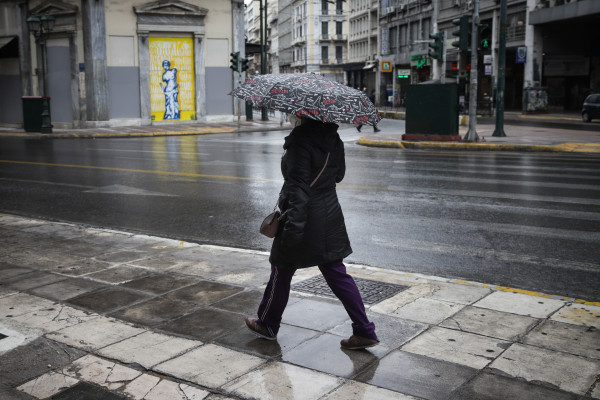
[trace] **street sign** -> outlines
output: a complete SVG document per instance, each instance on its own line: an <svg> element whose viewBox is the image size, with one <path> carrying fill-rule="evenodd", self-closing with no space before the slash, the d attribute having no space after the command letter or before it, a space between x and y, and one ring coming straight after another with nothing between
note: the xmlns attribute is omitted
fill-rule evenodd
<svg viewBox="0 0 600 400"><path fill-rule="evenodd" d="M527 50L526 46L518 46L516 52L516 58L515 63L520 64L524 64L526 61L526 54Z"/></svg>

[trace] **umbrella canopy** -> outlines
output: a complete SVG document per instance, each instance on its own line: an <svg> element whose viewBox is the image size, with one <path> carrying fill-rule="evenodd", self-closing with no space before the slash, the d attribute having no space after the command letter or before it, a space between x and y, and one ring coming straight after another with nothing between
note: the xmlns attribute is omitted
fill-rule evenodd
<svg viewBox="0 0 600 400"><path fill-rule="evenodd" d="M375 107L365 93L315 74L267 74L252 77L233 91L232 95L254 103L260 107L276 110L287 113L292 113L300 117L315 119L323 122L344 123L375 125L381 119Z"/></svg>

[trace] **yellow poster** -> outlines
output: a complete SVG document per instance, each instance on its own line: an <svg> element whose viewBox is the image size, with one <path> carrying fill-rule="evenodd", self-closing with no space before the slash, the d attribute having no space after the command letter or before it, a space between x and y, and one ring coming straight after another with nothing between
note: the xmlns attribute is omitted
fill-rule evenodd
<svg viewBox="0 0 600 400"><path fill-rule="evenodd" d="M150 74L151 108L151 117L153 121L172 120L195 120L194 70L193 53L193 38L160 38L150 37L149 42Z"/></svg>

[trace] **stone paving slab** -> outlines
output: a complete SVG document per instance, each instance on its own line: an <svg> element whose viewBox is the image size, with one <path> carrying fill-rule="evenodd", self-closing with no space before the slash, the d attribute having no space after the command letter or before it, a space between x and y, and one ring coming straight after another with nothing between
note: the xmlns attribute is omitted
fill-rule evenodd
<svg viewBox="0 0 600 400"><path fill-rule="evenodd" d="M502 292L494 292L473 305L477 307L484 308L537 318L545 318L565 305L564 301L540 297L530 296L518 293Z"/></svg>
<svg viewBox="0 0 600 400"><path fill-rule="evenodd" d="M417 337L401 348L404 351L454 363L478 369L482 369L496 358L508 347L510 343L487 337L440 327L433 327Z"/></svg>
<svg viewBox="0 0 600 400"><path fill-rule="evenodd" d="M47 398L56 394L79 383L79 380L63 374L52 371L28 382L16 388L17 389L34 397L41 399Z"/></svg>
<svg viewBox="0 0 600 400"><path fill-rule="evenodd" d="M538 326L524 338L523 343L557 351L565 352L570 354L582 356L595 359L600 359L600 330L593 327L587 327L578 325L574 325L553 321L546 321Z"/></svg>
<svg viewBox="0 0 600 400"><path fill-rule="evenodd" d="M476 307L468 307L463 309L455 315L445 320L440 326L452 329L469 332L500 339L515 341L523 336L534 326L539 323L539 319L498 311Z"/></svg>
<svg viewBox="0 0 600 400"><path fill-rule="evenodd" d="M397 309L393 314L395 316L400 318L412 320L434 325L440 323L449 317L455 314L463 308L463 304L452 303L445 301L428 298L419 298L414 301Z"/></svg>
<svg viewBox="0 0 600 400"><path fill-rule="evenodd" d="M67 327L74 326L93 319L97 318L98 314L88 312L80 310L61 304L56 304L51 307L43 308L27 313L12 317L10 319L24 326L42 330L46 333L56 331Z"/></svg>
<svg viewBox="0 0 600 400"><path fill-rule="evenodd" d="M402 393L433 400L446 399L450 393L464 384L478 373L475 369L401 351L394 351L361 374L355 379L359 381Z"/></svg>
<svg viewBox="0 0 600 400"><path fill-rule="evenodd" d="M29 293L52 300L61 301L73 298L98 289L105 286L101 283L84 279L66 278L63 280L50 284L38 287L30 291Z"/></svg>
<svg viewBox="0 0 600 400"><path fill-rule="evenodd" d="M329 352L328 349L339 347L339 342L343 337L330 334L324 334L317 337L310 339L288 352L282 354L282 361L329 374L346 378L352 378L371 364L379 360L379 357L373 352L368 349L359 352L355 351L343 350L336 352ZM315 357L315 355L328 353L328 357Z"/></svg>
<svg viewBox="0 0 600 400"><path fill-rule="evenodd" d="M130 322L148 326L156 326L195 311L198 307L190 303L179 301L166 299L163 297L158 297L147 301L136 304L110 314L110 316Z"/></svg>
<svg viewBox="0 0 600 400"><path fill-rule="evenodd" d="M298 327L290 325L282 324L276 341L267 341L251 333L245 326L225 335L216 338L214 342L223 346L245 352L265 357L280 358L281 355L290 351L299 345L323 333L322 332Z"/></svg>
<svg viewBox="0 0 600 400"><path fill-rule="evenodd" d="M151 332L145 332L101 349L97 353L111 359L115 359L125 363L136 363L147 369L151 369L154 366L184 353L203 344L203 342L184 339Z"/></svg>
<svg viewBox="0 0 600 400"><path fill-rule="evenodd" d="M91 320L53 332L47 335L48 338L88 351L93 351L120 341L143 332L144 330L118 321L110 318L100 316Z"/></svg>
<svg viewBox="0 0 600 400"><path fill-rule="evenodd" d="M75 360L85 355L85 352L75 348L43 338L39 338L32 342L17 348L1 356L0 369L0 384L10 384L15 387L55 369L60 368L71 363Z"/></svg>
<svg viewBox="0 0 600 400"><path fill-rule="evenodd" d="M572 324L594 327L600 330L600 307L582 304L567 304L555 314L551 316L550 320Z"/></svg>
<svg viewBox="0 0 600 400"><path fill-rule="evenodd" d="M179 357L170 360L158 365L155 369L159 372L178 377L200 385L212 388L217 388L255 369L267 361L261 358L225 348L217 345L208 344L193 350Z"/></svg>
<svg viewBox="0 0 600 400"><path fill-rule="evenodd" d="M354 381L349 381L341 386L330 394L326 396L323 400L347 400L351 399L370 400L419 400L415 397L366 384Z"/></svg>
<svg viewBox="0 0 600 400"><path fill-rule="evenodd" d="M65 280L66 277L59 275L50 273L35 271L31 271L33 272L18 275L10 279L5 280L2 284L18 290L23 291L54 283Z"/></svg>
<svg viewBox="0 0 600 400"><path fill-rule="evenodd" d="M452 395L451 400L463 400L467 399L488 400L522 399L531 400L577 400L581 397L575 394L551 389L546 387L532 384L519 380L510 379L502 376L488 373L484 373L479 375L460 388Z"/></svg>
<svg viewBox="0 0 600 400"><path fill-rule="evenodd" d="M96 312L101 313L107 313L123 307L137 303L149 298L149 296L140 292L132 291L119 287L108 287L89 293L84 294L74 298L69 299L67 302L72 305Z"/></svg>
<svg viewBox="0 0 600 400"><path fill-rule="evenodd" d="M597 379L600 368L600 361L588 359L563 353L521 344L514 344L491 364L490 368L504 373L509 376L522 379L531 382L545 382L566 391L582 395L587 392Z"/></svg>
<svg viewBox="0 0 600 400"><path fill-rule="evenodd" d="M29 313L44 308L52 308L56 303L52 301L42 299L36 296L29 295L24 293L17 293L12 295L0 298L0 318L9 318Z"/></svg>
<svg viewBox="0 0 600 400"><path fill-rule="evenodd" d="M256 398L273 400L284 399L306 400L317 399L331 391L343 382L340 378L284 363L273 362L265 365L261 368L253 371L226 385L224 389L244 398Z"/></svg>

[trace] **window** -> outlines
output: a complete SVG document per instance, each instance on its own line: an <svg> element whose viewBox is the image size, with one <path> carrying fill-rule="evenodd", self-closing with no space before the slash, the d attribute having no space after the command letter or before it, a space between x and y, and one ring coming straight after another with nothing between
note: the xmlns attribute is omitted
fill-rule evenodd
<svg viewBox="0 0 600 400"><path fill-rule="evenodd" d="M328 28L328 22L322 22L321 33L324 37L327 37L329 33Z"/></svg>
<svg viewBox="0 0 600 400"><path fill-rule="evenodd" d="M337 21L336 24L336 35L340 35L343 34L343 22L339 21Z"/></svg>
<svg viewBox="0 0 600 400"><path fill-rule="evenodd" d="M389 44L390 52L393 54L398 52L398 27L394 26L396 27L391 27L389 31Z"/></svg>
<svg viewBox="0 0 600 400"><path fill-rule="evenodd" d="M340 61L343 59L343 47L341 46L336 46L335 49L336 54L336 58L339 62Z"/></svg>
<svg viewBox="0 0 600 400"><path fill-rule="evenodd" d="M322 5L321 10L322 8L322 13L323 15L327 15L328 13L328 0L323 0L321 1Z"/></svg>
<svg viewBox="0 0 600 400"><path fill-rule="evenodd" d="M342 14L343 12L343 5L342 0L336 0L336 13L338 14Z"/></svg>
<svg viewBox="0 0 600 400"><path fill-rule="evenodd" d="M323 60L327 60L329 57L329 47L327 46L321 46L321 59Z"/></svg>

